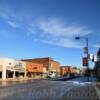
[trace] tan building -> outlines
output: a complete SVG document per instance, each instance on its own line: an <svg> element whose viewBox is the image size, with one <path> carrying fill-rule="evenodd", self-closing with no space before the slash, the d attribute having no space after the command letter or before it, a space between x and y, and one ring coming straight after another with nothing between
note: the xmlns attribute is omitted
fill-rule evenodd
<svg viewBox="0 0 100 100"><path fill-rule="evenodd" d="M60 71L61 76L63 76L65 74L79 74L80 73L80 69L77 68L72 66L61 66Z"/></svg>
<svg viewBox="0 0 100 100"><path fill-rule="evenodd" d="M16 76L18 78L20 76L26 77L26 64L24 62L20 61L10 58L7 58L3 57L5 58L0 58L0 78L3 78L1 79L6 80L8 78L14 78L15 80Z"/></svg>
<svg viewBox="0 0 100 100"><path fill-rule="evenodd" d="M58 73L59 75L60 73L60 63L56 61L55 61L51 58L47 57L45 58L40 58L26 59L25 59L21 61L26 61L39 64L43 64L43 67L47 70L45 70L47 73L51 71L54 71Z"/></svg>
<svg viewBox="0 0 100 100"><path fill-rule="evenodd" d="M71 70L72 73L75 74L80 74L80 69L76 67L72 67Z"/></svg>
<svg viewBox="0 0 100 100"><path fill-rule="evenodd" d="M70 74L72 70L71 71L71 66L60 66L60 75L63 76L65 74Z"/></svg>
<svg viewBox="0 0 100 100"><path fill-rule="evenodd" d="M42 75L44 73L43 64L39 64L30 62L29 61L25 61L26 63L26 72L28 77L32 77Z"/></svg>

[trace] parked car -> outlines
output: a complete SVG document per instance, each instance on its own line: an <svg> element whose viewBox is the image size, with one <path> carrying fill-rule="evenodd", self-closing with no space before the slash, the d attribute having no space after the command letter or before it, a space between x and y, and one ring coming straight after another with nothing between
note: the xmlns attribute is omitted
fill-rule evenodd
<svg viewBox="0 0 100 100"><path fill-rule="evenodd" d="M48 78L56 78L57 77L57 73L55 71L51 71L50 73L49 71Z"/></svg>

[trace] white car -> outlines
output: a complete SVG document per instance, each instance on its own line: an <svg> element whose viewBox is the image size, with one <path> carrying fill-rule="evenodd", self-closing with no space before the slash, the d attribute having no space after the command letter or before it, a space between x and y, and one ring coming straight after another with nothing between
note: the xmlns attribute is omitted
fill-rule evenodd
<svg viewBox="0 0 100 100"><path fill-rule="evenodd" d="M48 77L52 78L56 78L57 74L56 72L51 71L48 75Z"/></svg>

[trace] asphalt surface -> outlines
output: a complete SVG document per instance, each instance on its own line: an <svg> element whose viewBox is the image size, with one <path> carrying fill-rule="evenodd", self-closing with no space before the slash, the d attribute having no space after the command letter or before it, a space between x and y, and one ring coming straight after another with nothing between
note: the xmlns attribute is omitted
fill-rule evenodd
<svg viewBox="0 0 100 100"><path fill-rule="evenodd" d="M86 82L96 82L97 81L96 77L87 77L82 76L75 78L69 80L73 81Z"/></svg>
<svg viewBox="0 0 100 100"><path fill-rule="evenodd" d="M9 85L2 87L1 85L0 90L0 100L99 100L99 99L93 84L90 82L88 82L78 81L78 79L69 81L57 81L41 80L35 80L24 83L12 85L11 86ZM82 80L86 80L83 78L83 79L81 78Z"/></svg>

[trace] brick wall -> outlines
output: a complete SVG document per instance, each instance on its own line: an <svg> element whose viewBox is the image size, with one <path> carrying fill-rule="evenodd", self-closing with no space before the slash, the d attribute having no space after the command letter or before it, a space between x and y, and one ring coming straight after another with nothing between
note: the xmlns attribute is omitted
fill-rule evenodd
<svg viewBox="0 0 100 100"><path fill-rule="evenodd" d="M43 65L41 64L34 63L30 62L26 62L26 71L29 72L42 73L43 73Z"/></svg>
<svg viewBox="0 0 100 100"><path fill-rule="evenodd" d="M58 72L56 73L60 73L60 63L56 61L55 62L52 58L46 57L48 58L42 58L28 59L23 60L21 61L26 61L34 63L42 64L44 68L46 68L47 71L51 71L49 70L54 69Z"/></svg>

